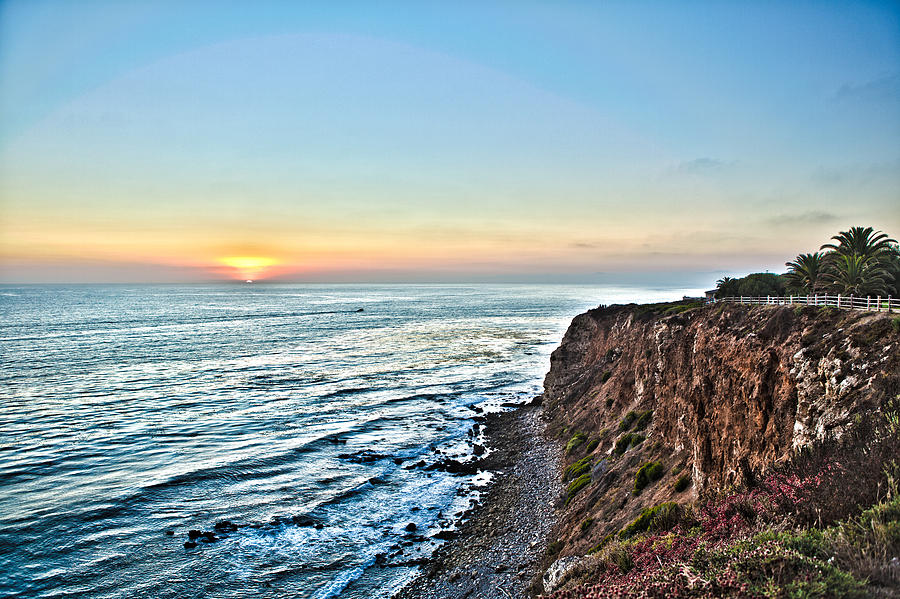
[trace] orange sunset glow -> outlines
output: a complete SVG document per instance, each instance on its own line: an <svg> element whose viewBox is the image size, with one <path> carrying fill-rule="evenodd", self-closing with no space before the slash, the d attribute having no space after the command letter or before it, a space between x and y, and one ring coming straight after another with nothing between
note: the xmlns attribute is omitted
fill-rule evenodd
<svg viewBox="0 0 900 599"><path fill-rule="evenodd" d="M230 274L234 279L241 280L256 280L264 277L271 267L278 265L279 261L273 258L268 257L250 256L233 256L220 258L219 262L230 269Z"/></svg>

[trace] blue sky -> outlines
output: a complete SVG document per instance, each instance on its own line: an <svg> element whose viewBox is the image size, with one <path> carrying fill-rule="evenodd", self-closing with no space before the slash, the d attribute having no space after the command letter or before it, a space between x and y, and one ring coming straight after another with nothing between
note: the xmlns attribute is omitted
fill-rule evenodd
<svg viewBox="0 0 900 599"><path fill-rule="evenodd" d="M0 4L0 276L5 280L196 280L233 274L221 265L224 256L262 256L280 265L265 274L294 280L660 280L661 276L703 284L723 274L779 268L798 252L814 250L840 229L862 223L900 235L900 8L896 3L746 2L513 3L63 2L26 1Z"/></svg>

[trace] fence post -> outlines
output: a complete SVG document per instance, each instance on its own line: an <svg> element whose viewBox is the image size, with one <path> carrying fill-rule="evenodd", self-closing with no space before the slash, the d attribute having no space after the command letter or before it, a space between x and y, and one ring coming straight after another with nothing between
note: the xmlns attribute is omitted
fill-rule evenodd
<svg viewBox="0 0 900 599"><path fill-rule="evenodd" d="M815 294L814 299L814 305L818 306L818 294Z"/></svg>
<svg viewBox="0 0 900 599"><path fill-rule="evenodd" d="M876 311L881 311L881 301L880 296L877 296L876 303Z"/></svg>
<svg viewBox="0 0 900 599"><path fill-rule="evenodd" d="M841 296L840 292L837 296L837 307L840 308L841 306Z"/></svg>

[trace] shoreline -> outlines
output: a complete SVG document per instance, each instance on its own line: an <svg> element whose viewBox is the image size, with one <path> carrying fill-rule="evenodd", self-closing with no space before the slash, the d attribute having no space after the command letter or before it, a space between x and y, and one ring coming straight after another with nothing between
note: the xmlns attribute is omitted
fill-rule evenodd
<svg viewBox="0 0 900 599"><path fill-rule="evenodd" d="M488 597L530 597L540 592L541 569L550 535L558 516L557 506L563 490L560 477L562 447L544 434L546 424L542 418L543 410L539 405L530 404L512 411L487 415L484 423L486 441L492 452L483 459L483 469L495 475L455 537L436 550L414 579L393 595L391 599L454 599Z"/></svg>

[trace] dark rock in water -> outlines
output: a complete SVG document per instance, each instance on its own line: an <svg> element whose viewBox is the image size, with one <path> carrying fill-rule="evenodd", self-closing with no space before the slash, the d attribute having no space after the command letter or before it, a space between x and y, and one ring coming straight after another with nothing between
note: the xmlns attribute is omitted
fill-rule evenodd
<svg viewBox="0 0 900 599"><path fill-rule="evenodd" d="M387 559L388 557L386 553L378 553L375 557L375 564L378 566L383 566L387 563Z"/></svg>
<svg viewBox="0 0 900 599"><path fill-rule="evenodd" d="M415 506L411 508L410 507L410 511L414 512L422 510L421 509L421 507L417 506Z"/></svg>
<svg viewBox="0 0 900 599"><path fill-rule="evenodd" d="M427 467L426 470L439 470L454 474L464 474L468 475L477 474L479 469L477 462L472 462L464 463L454 459L445 459L434 463Z"/></svg>
<svg viewBox="0 0 900 599"><path fill-rule="evenodd" d="M381 477L376 477L378 476L368 479L369 484L376 485L385 484L389 481Z"/></svg>
<svg viewBox="0 0 900 599"><path fill-rule="evenodd" d="M473 453L478 456L483 455L486 451L485 447L483 445L475 444L473 449Z"/></svg>
<svg viewBox="0 0 900 599"><path fill-rule="evenodd" d="M484 411L482 407L480 406L476 406L472 407L473 411L479 414L483 412Z"/></svg>
<svg viewBox="0 0 900 599"><path fill-rule="evenodd" d="M210 531L204 531L199 541L206 543L211 543L217 541L218 539L214 533Z"/></svg>
<svg viewBox="0 0 900 599"><path fill-rule="evenodd" d="M433 538L443 540L450 540L455 538L459 535L459 531L446 530L442 530L433 535Z"/></svg>
<svg viewBox="0 0 900 599"><path fill-rule="evenodd" d="M394 460L393 460L396 465L399 465L405 460L402 458L397 457L399 458L394 458Z"/></svg>
<svg viewBox="0 0 900 599"><path fill-rule="evenodd" d="M515 402L503 402L500 407L517 408L524 404L522 404Z"/></svg>
<svg viewBox="0 0 900 599"><path fill-rule="evenodd" d="M541 394L536 396L531 400L531 401L529 405L536 406L541 406L543 402L543 395Z"/></svg>
<svg viewBox="0 0 900 599"><path fill-rule="evenodd" d="M358 308L355 312L359 313L360 312L364 312L364 309L362 308Z"/></svg>
<svg viewBox="0 0 900 599"><path fill-rule="evenodd" d="M313 527L317 530L321 530L324 529L324 524L320 523L318 523Z"/></svg>
<svg viewBox="0 0 900 599"><path fill-rule="evenodd" d="M188 536L191 541L192 541L198 538L203 535L202 531L198 530L189 530L188 532Z"/></svg>
<svg viewBox="0 0 900 599"><path fill-rule="evenodd" d="M175 532L174 530L166 530L165 533L166 536L174 536Z"/></svg>
<svg viewBox="0 0 900 599"><path fill-rule="evenodd" d="M292 516L291 521L293 524L301 527L310 526L318 527L323 524L318 520L309 516L303 515Z"/></svg>
<svg viewBox="0 0 900 599"><path fill-rule="evenodd" d="M393 456L389 455L369 452L364 450L354 454L342 453L337 456L338 458L350 461L356 463L369 463L384 459L393 459Z"/></svg>
<svg viewBox="0 0 900 599"><path fill-rule="evenodd" d="M192 541L188 541L184 543L184 548L189 549L196 548L198 544Z"/></svg>
<svg viewBox="0 0 900 599"><path fill-rule="evenodd" d="M416 524L411 522L412 523L407 524L405 528L406 532L414 532L418 529Z"/></svg>
<svg viewBox="0 0 900 599"><path fill-rule="evenodd" d="M214 526L214 529L219 532L223 533L227 533L234 532L238 530L238 526L234 523L228 520L218 521Z"/></svg>

